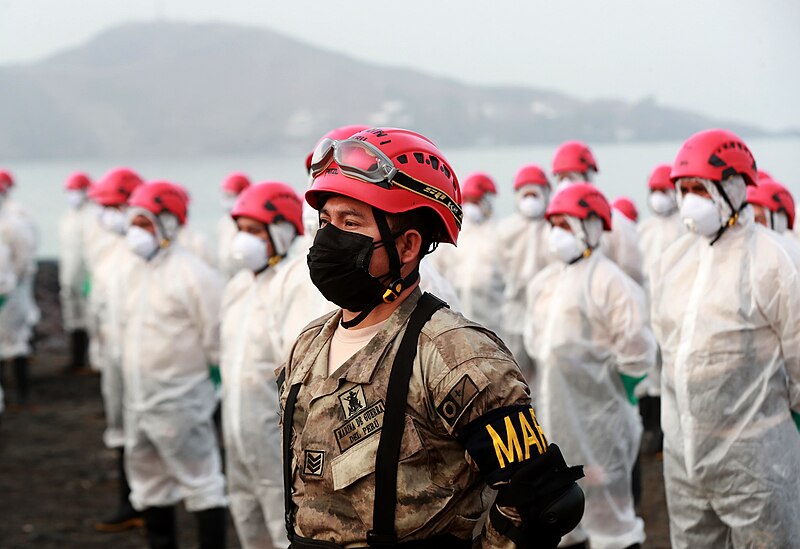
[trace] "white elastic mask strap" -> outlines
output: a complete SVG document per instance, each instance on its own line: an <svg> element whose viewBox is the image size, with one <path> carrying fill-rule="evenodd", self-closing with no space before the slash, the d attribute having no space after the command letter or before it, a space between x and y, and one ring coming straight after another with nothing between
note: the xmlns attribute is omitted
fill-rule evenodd
<svg viewBox="0 0 800 549"><path fill-rule="evenodd" d="M297 234L295 227L291 223L285 222L279 222L268 225L268 231L274 247L274 253L278 256L285 256Z"/></svg>

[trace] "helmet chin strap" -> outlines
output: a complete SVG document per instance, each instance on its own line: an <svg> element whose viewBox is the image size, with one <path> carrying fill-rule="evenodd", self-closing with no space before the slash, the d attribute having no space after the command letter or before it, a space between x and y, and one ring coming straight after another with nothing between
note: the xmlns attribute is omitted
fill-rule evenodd
<svg viewBox="0 0 800 549"><path fill-rule="evenodd" d="M380 303L393 303L405 289L414 284L420 276L417 269L411 272L407 277L403 278L401 272L402 264L396 246L394 242L396 238L392 233L383 211L373 207L373 214L381 236L381 241L377 244L383 244L389 258L389 272L379 279L387 278L391 281L383 293L355 317L349 321L342 321L341 325L347 329L360 324Z"/></svg>
<svg viewBox="0 0 800 549"><path fill-rule="evenodd" d="M732 214L728 219L720 228L708 245L712 246L719 240L726 230L737 222L740 214L748 204L745 200L738 209L735 208L727 194L724 190L720 181L713 180L713 182L716 188L730 209Z"/></svg>

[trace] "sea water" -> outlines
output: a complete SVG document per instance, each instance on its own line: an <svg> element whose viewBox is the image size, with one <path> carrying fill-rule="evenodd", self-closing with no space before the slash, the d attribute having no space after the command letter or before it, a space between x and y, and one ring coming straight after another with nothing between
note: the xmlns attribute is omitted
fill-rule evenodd
<svg viewBox="0 0 800 549"><path fill-rule="evenodd" d="M133 168L147 180L162 179L182 183L191 193L190 224L214 242L215 223L222 215L219 186L226 175L233 171L244 171L253 181L278 180L288 183L301 193L308 184L303 155L273 155L265 154L252 156L210 156L190 159L44 160L1 163L0 167L13 171L16 182L14 197L36 219L41 235L41 243L38 253L41 258L57 258L59 218L67 209L63 188L64 180L74 171L84 171L96 179L111 168L123 165ZM655 164L673 161L681 142L648 142L644 143L616 143L591 145L600 170L595 183L610 200L625 195L636 201L642 218L649 215L646 204L648 175ZM537 146L483 147L442 150L461 180L474 171L485 171L495 179L499 192L496 203L496 216L502 217L510 214L514 209L513 175L522 164L537 163L548 170L556 146ZM788 186L795 196L800 198L800 138L754 139L748 141L760 168L769 171L774 178Z"/></svg>

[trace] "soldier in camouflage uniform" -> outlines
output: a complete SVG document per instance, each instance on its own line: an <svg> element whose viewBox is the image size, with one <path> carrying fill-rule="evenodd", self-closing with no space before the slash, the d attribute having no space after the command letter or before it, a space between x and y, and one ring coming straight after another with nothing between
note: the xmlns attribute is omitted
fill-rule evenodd
<svg viewBox="0 0 800 549"><path fill-rule="evenodd" d="M454 547L487 546L556 547L561 537L579 522L583 509L583 495L575 482L582 474L580 467L567 467L556 445L549 444L535 417L525 381L506 346L490 331L443 307L443 303L418 289L418 261L440 242L455 244L461 223L460 192L455 174L438 149L422 135L400 129L368 129L342 141L321 140L312 160L313 185L306 195L307 202L320 212L320 227L308 257L311 278L326 298L342 307L305 327L279 373L287 532L293 547ZM479 524L491 503L481 497L487 485L499 491L484 527Z"/></svg>

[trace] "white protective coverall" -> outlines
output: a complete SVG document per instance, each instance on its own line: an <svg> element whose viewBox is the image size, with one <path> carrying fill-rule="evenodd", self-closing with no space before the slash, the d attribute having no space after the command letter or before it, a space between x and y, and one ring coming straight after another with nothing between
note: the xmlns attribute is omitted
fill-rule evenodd
<svg viewBox="0 0 800 549"><path fill-rule="evenodd" d="M429 257L436 268L455 288L460 304L462 314L467 318L480 324L496 333L499 337L503 338L503 304L504 286L500 262L498 258L498 245L497 224L491 219L478 223L465 218L458 240L458 247L442 245ZM424 289L424 283L420 286Z"/></svg>
<svg viewBox="0 0 800 549"><path fill-rule="evenodd" d="M129 250L124 238L114 233L104 234L105 249L95 257L89 301L89 325L92 336L91 357L93 366L101 372L101 388L106 419L106 426L103 436L104 445L109 448L122 448L125 443L123 401L124 387L120 328L121 324L122 286L126 271L137 260Z"/></svg>
<svg viewBox="0 0 800 549"><path fill-rule="evenodd" d="M232 252L232 243L238 231L236 223L229 214L221 217L217 223L217 255L218 259L217 264L223 275L227 279L231 278L240 270L241 266L233 257Z"/></svg>
<svg viewBox="0 0 800 549"><path fill-rule="evenodd" d="M86 293L88 272L84 257L85 238L84 234L88 216L93 215L89 203L85 202L76 208L70 208L60 221L59 228L59 274L60 298L64 331L71 332L78 330L85 330L87 326L88 306Z"/></svg>
<svg viewBox="0 0 800 549"><path fill-rule="evenodd" d="M35 277L38 270L37 256L40 240L39 230L32 216L22 205L12 198L7 196L4 210L16 218L17 225L25 234L25 238L32 250L30 257L30 264L26 273L18 282L22 292L27 321L31 329L37 325L41 317L41 312L35 300Z"/></svg>
<svg viewBox="0 0 800 549"><path fill-rule="evenodd" d="M0 239L0 319L3 312L7 297L14 289L17 283L15 272L12 262L9 247ZM4 410L4 399L2 387L0 384L0 415Z"/></svg>
<svg viewBox="0 0 800 549"><path fill-rule="evenodd" d="M266 321L271 304L269 297L270 284L285 263L281 262L275 268L271 267L256 275L249 269L240 270L228 283L223 294L221 336L221 368L223 396L222 414L226 453L228 489L232 513L240 542L245 548L288 547L284 519L284 507L278 397L274 370L280 365L282 357L271 344L270 327Z"/></svg>
<svg viewBox="0 0 800 549"><path fill-rule="evenodd" d="M747 207L712 247L708 238L688 233L668 249L652 274L652 324L662 351L662 427L664 434L664 468L672 547L678 548L701 547L794 547L800 539L800 434L789 412L800 412L800 280L797 261L772 231L754 223L752 209Z"/></svg>
<svg viewBox="0 0 800 549"><path fill-rule="evenodd" d="M639 241L639 237L636 224L625 216L616 210L612 208L612 231L604 232L601 238L601 247L605 255L614 262L632 279L639 285L644 285L644 278L643 265L644 261Z"/></svg>
<svg viewBox="0 0 800 549"><path fill-rule="evenodd" d="M523 336L527 298L527 287L533 277L551 262L552 258L548 249L549 223L543 219L531 219L517 212L498 223L498 245L505 286L502 317L505 337L504 341L512 352L532 390L535 388L535 375L533 363L524 347Z"/></svg>
<svg viewBox="0 0 800 549"><path fill-rule="evenodd" d="M217 268L218 262L206 237L187 223L178 228L177 241L182 247L195 255L213 268Z"/></svg>
<svg viewBox="0 0 800 549"><path fill-rule="evenodd" d="M190 512L225 506L224 480L212 416L217 402L214 386L209 375L209 366L219 364L219 317L223 282L219 274L191 253L174 244L161 250L149 262L131 254L131 266L126 271L119 290L124 294L121 304L122 363L125 391L125 449L126 469L131 486L130 502L138 510L153 507L172 506L182 499Z"/></svg>
<svg viewBox="0 0 800 549"><path fill-rule="evenodd" d="M7 246L16 284L6 296L4 305L0 312L0 359L31 355L31 350L29 342L32 335L32 328L39 313L32 300L33 277L36 271L36 241L35 234L25 220L11 209L10 205L7 201L0 204L0 240Z"/></svg>
<svg viewBox="0 0 800 549"><path fill-rule="evenodd" d="M585 512L579 527L562 539L562 545L577 544L589 538L592 549L620 549L645 540L644 522L636 516L631 489L631 474L638 453L642 428L637 407L629 401L620 373L635 378L644 375L653 364L656 344L647 322L644 291L613 262L596 249L590 257L569 265L559 261L551 264L533 278L528 287L528 304L524 337L526 348L537 364L539 381L537 412L543 427L560 447L567 462L584 464L586 477L579 482L586 496Z"/></svg>
<svg viewBox="0 0 800 549"><path fill-rule="evenodd" d="M650 274L660 260L665 250L687 232L677 210L671 214L664 216L654 214L641 222L638 226L640 248L644 256L643 267L645 279L645 289L649 288L649 280Z"/></svg>
<svg viewBox="0 0 800 549"><path fill-rule="evenodd" d="M638 226L641 249L644 257L644 287L649 299L650 287L650 274L660 260L666 249L687 232L677 210L668 216L654 215L641 222ZM638 397L649 396L656 397L660 395L660 356L653 369L643 381L636 388Z"/></svg>

